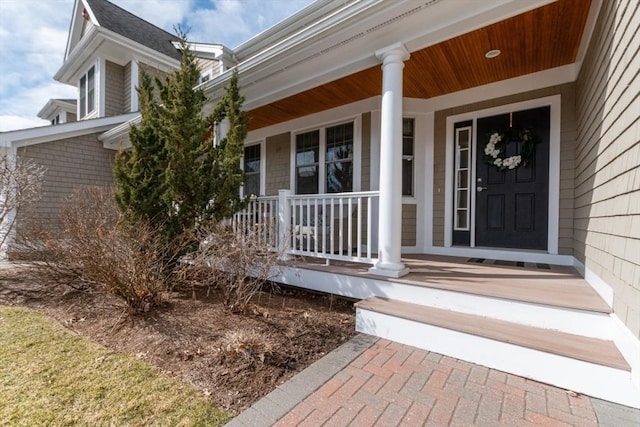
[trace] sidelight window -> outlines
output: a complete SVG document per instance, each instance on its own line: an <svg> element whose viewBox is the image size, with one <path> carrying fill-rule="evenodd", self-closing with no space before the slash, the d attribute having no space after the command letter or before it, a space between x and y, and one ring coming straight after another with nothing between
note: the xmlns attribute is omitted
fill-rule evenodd
<svg viewBox="0 0 640 427"><path fill-rule="evenodd" d="M460 127L455 130L455 206L454 229L466 231L469 230L470 207L470 181L471 143L472 127Z"/></svg>

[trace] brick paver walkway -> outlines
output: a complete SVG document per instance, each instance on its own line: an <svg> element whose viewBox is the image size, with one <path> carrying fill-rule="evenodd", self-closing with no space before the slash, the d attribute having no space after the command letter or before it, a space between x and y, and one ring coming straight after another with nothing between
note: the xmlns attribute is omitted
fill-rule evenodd
<svg viewBox="0 0 640 427"><path fill-rule="evenodd" d="M297 405L275 425L282 426L342 426L346 425L365 426L425 425L442 426L550 425L557 426L597 426L597 419L590 398L523 378L385 340L379 340L312 394Z"/></svg>

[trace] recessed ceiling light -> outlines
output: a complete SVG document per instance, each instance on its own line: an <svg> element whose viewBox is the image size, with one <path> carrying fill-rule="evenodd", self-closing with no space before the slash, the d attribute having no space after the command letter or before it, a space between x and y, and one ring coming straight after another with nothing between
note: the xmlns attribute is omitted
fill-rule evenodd
<svg viewBox="0 0 640 427"><path fill-rule="evenodd" d="M500 55L501 53L502 52L498 49L492 49L485 53L485 57L488 58L494 58Z"/></svg>

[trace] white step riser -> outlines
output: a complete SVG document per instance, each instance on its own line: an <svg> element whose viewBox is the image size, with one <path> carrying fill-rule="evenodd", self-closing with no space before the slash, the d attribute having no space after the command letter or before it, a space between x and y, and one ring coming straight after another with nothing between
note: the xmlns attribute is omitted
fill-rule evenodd
<svg viewBox="0 0 640 427"><path fill-rule="evenodd" d="M356 317L356 330L361 332L395 341L528 378L595 397L640 409L640 389L632 383L630 372L598 365L498 341L370 311L358 309Z"/></svg>
<svg viewBox="0 0 640 427"><path fill-rule="evenodd" d="M406 302L482 316L545 329L550 329L573 334L602 339L611 339L613 325L609 315L604 314L501 299L385 281L362 277L357 277L318 271L284 267L271 280L286 284L359 299L365 299L375 296Z"/></svg>

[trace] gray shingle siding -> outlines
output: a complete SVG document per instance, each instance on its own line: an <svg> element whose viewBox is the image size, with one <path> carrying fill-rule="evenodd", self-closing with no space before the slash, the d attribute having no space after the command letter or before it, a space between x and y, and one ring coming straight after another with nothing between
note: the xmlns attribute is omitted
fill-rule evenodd
<svg viewBox="0 0 640 427"><path fill-rule="evenodd" d="M41 199L29 207L28 215L23 217L33 217L40 223L54 226L57 222L58 214L66 199L77 188L93 185L108 186L113 184L112 167L115 151L104 149L101 142L97 140L98 134L91 134L82 136L23 147L18 149L18 155L24 158L32 159L47 169L41 193Z"/></svg>
<svg viewBox="0 0 640 427"><path fill-rule="evenodd" d="M604 1L577 83L576 102L578 130L575 151L574 254L590 270L612 287L614 295L613 310L636 337L640 337L640 96L640 81L638 53L640 49L637 24L640 20L640 3L636 0Z"/></svg>
<svg viewBox="0 0 640 427"><path fill-rule="evenodd" d="M105 96L105 117L120 115L126 112L124 103L125 87L125 69L124 67L109 61L106 61Z"/></svg>

